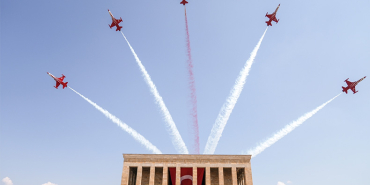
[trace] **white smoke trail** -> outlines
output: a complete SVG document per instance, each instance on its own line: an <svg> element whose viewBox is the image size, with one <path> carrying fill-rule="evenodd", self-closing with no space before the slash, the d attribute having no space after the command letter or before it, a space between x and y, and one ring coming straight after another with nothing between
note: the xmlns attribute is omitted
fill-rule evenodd
<svg viewBox="0 0 370 185"><path fill-rule="evenodd" d="M274 135L258 145L258 146L254 148L249 150L248 152L244 152L244 154L252 155L252 157L255 157L256 156L267 148L269 147L282 138L299 126L315 114L325 106L336 98L340 95L343 93L341 93L336 96L323 104L315 109L307 113L291 123L287 125L282 129L275 133Z"/></svg>
<svg viewBox="0 0 370 185"><path fill-rule="evenodd" d="M173 144L178 153L183 154L187 154L189 153L187 148L169 112L162 98L156 88L155 84L154 84L145 68L136 54L134 50L125 36L122 31L121 32L132 52L136 60L137 64L138 64L146 82L149 87L151 92L153 95L155 99L155 101L159 106L163 114L165 120L169 129L170 134L172 141Z"/></svg>
<svg viewBox="0 0 370 185"><path fill-rule="evenodd" d="M229 96L221 109L214 125L212 129L205 148L204 154L214 154L216 148L219 140L230 116L233 109L242 91L248 75L259 48L263 39L268 28L269 27L267 27L259 41L252 52L251 51L250 57L246 62L245 66L244 66L235 82L233 89L231 91Z"/></svg>
<svg viewBox="0 0 370 185"><path fill-rule="evenodd" d="M115 123L125 131L128 133L135 139L140 143L145 146L148 150L152 151L152 153L157 154L162 154L162 152L155 146L146 139L140 134L126 124L110 113L106 110L99 106L95 103L90 100L70 87L69 86L70 89L79 95L88 102L101 112L108 118L113 122Z"/></svg>

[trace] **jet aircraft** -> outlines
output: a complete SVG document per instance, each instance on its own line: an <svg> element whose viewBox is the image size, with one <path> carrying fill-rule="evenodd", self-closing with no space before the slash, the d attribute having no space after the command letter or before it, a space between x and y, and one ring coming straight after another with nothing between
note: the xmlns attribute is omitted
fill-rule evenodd
<svg viewBox="0 0 370 185"><path fill-rule="evenodd" d="M179 3L182 4L185 6L185 4L189 3L185 0L181 0L183 1Z"/></svg>
<svg viewBox="0 0 370 185"><path fill-rule="evenodd" d="M347 80L350 78L348 78L343 82L346 82L348 86L347 87L343 87L342 85L342 88L344 90L341 90L347 94L347 92L349 89L353 91L353 94L357 93L358 91L355 90L355 86L360 82L366 78L366 76L364 77L359 80L355 82L351 82Z"/></svg>
<svg viewBox="0 0 370 185"><path fill-rule="evenodd" d="M119 23L122 22L122 18L120 16L120 19L115 19L113 15L112 14L108 8L108 11L112 19L112 24L110 25L108 24L111 29L112 29L112 27L116 26L117 30L116 28L116 31L121 31L122 26L119 26Z"/></svg>
<svg viewBox="0 0 370 185"><path fill-rule="evenodd" d="M268 14L268 11L265 16L266 17L270 18L269 19L269 21L266 21L267 25L268 26L272 26L271 22L273 21L276 22L276 25L279 21L279 19L276 19L276 14L280 6L280 4L279 4L275 11L271 14Z"/></svg>
<svg viewBox="0 0 370 185"><path fill-rule="evenodd" d="M56 86L54 86L57 90L58 88L58 87L61 83L63 86L63 90L66 86L67 88L67 83L69 82L63 82L63 81L65 77L62 73L62 77L58 78L52 75L51 73L47 72L47 74L51 76L56 82Z"/></svg>

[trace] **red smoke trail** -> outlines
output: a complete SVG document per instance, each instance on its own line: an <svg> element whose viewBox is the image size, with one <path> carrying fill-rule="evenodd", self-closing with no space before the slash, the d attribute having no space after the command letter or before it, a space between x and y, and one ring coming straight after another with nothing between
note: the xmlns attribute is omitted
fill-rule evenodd
<svg viewBox="0 0 370 185"><path fill-rule="evenodd" d="M198 125L197 108L197 103L196 92L194 76L193 71L193 67L191 53L190 41L189 34L188 24L186 10L186 6L185 8L185 17L186 29L186 33L187 39L186 37L187 43L187 56L188 54L187 66L189 74L189 85L191 93L191 102L192 108L191 113L195 138L194 148L196 154L199 154L199 129Z"/></svg>

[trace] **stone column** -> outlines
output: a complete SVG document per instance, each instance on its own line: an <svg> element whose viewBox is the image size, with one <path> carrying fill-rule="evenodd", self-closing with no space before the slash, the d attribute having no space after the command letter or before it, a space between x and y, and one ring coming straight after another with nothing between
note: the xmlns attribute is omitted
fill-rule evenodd
<svg viewBox="0 0 370 185"><path fill-rule="evenodd" d="M124 165L122 174L121 185L128 185L128 180L129 170L129 166Z"/></svg>
<svg viewBox="0 0 370 185"><path fill-rule="evenodd" d="M136 185L141 185L142 175L142 167L140 164L137 168L137 174Z"/></svg>
<svg viewBox="0 0 370 185"><path fill-rule="evenodd" d="M181 181L180 182L181 169L178 163L176 166L176 185L180 185Z"/></svg>
<svg viewBox="0 0 370 185"><path fill-rule="evenodd" d="M252 176L251 170L251 166L250 163L246 165L244 169L245 169L245 185L253 185Z"/></svg>
<svg viewBox="0 0 370 185"><path fill-rule="evenodd" d="M197 167L193 167L193 185L197 185Z"/></svg>
<svg viewBox="0 0 370 185"><path fill-rule="evenodd" d="M167 164L164 164L163 167L163 172L162 185L168 185L168 169Z"/></svg>
<svg viewBox="0 0 370 185"><path fill-rule="evenodd" d="M155 173L155 167L153 163L150 167L150 172L149 185L154 185Z"/></svg>
<svg viewBox="0 0 370 185"><path fill-rule="evenodd" d="M232 185L237 185L237 176L236 167L232 167Z"/></svg>
<svg viewBox="0 0 370 185"><path fill-rule="evenodd" d="M206 185L211 185L210 169L210 168L211 167L207 166L205 171L206 179Z"/></svg>
<svg viewBox="0 0 370 185"><path fill-rule="evenodd" d="M218 167L219 177L219 185L224 185L224 178L223 171L223 167Z"/></svg>

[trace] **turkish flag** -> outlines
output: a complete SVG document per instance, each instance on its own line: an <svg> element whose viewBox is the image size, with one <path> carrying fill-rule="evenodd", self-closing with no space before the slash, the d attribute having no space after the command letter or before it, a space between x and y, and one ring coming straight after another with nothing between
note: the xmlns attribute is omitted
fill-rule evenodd
<svg viewBox="0 0 370 185"><path fill-rule="evenodd" d="M193 169L191 168L181 168L180 184L183 185L192 185L193 183Z"/></svg>
<svg viewBox="0 0 370 185"><path fill-rule="evenodd" d="M197 185L202 185L203 177L205 169L206 168L198 168L197 171Z"/></svg>
<svg viewBox="0 0 370 185"><path fill-rule="evenodd" d="M193 183L193 169L191 168L181 168L180 179L180 185L192 185ZM198 168L197 171L197 185L202 185L203 176L204 172L204 168ZM176 168L169 168L172 185L176 185Z"/></svg>

